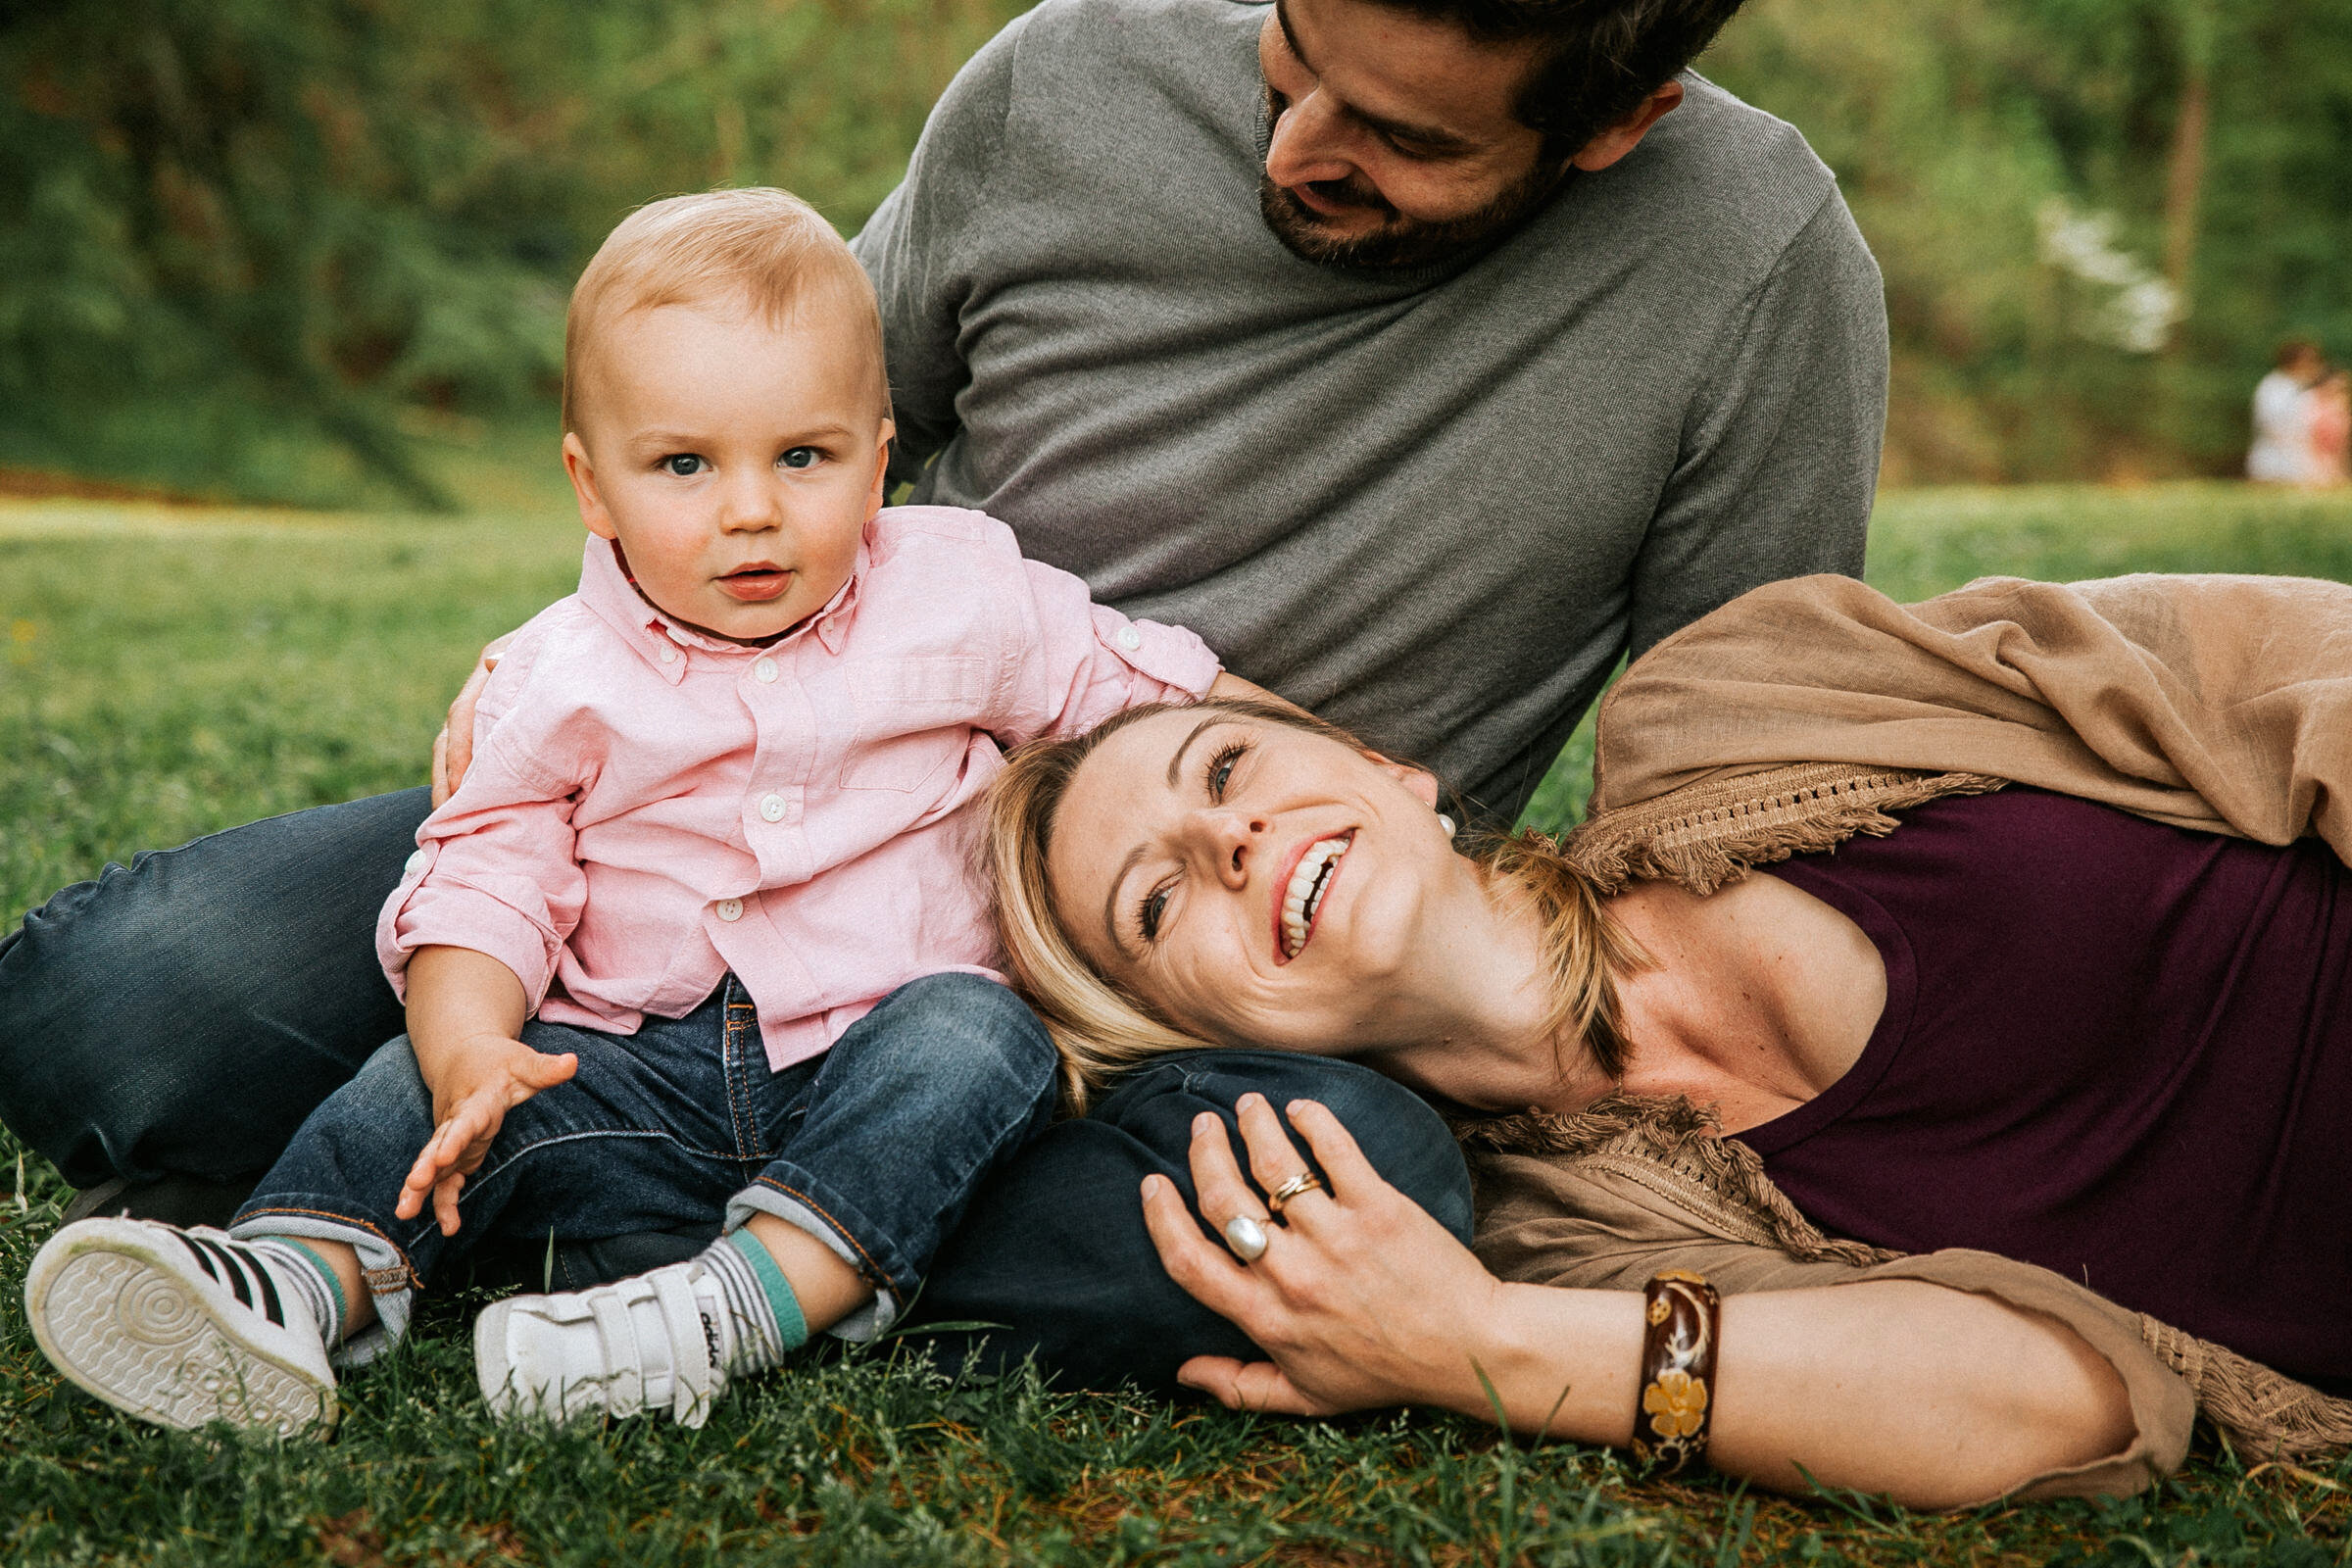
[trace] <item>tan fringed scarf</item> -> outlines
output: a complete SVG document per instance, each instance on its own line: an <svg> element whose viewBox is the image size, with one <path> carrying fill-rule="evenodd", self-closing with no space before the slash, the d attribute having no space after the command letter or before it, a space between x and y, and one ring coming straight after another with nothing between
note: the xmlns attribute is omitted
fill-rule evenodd
<svg viewBox="0 0 2352 1568"><path fill-rule="evenodd" d="M1989 578L1918 606L1900 606L1850 578L1809 577L1759 588L1666 639L1632 667L1600 707L1592 816L1563 846L1572 862L1608 892L1640 879L1671 880L1703 895L1760 865L1895 828L1895 812L1935 799L2023 782L2102 802L2175 825L2280 844L2316 832L2352 864L2352 586L2294 578L2137 576L2067 586ZM1727 1234L1745 1236L1800 1261L1883 1262L1898 1254L1823 1235L1766 1177L1760 1158L1685 1102L1653 1103L1619 1097L1576 1116L1514 1115L1461 1127L1470 1149L1538 1155L1614 1173ZM2352 1446L2352 1405L2143 1315L2145 1346L2193 1389L2201 1412L2251 1453L2289 1458Z"/></svg>

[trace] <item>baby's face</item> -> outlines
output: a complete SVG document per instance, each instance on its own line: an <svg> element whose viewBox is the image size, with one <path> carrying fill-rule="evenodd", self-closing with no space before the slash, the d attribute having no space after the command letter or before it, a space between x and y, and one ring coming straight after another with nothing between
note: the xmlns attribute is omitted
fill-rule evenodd
<svg viewBox="0 0 2352 1568"><path fill-rule="evenodd" d="M780 634L823 608L851 575L863 527L881 504L890 424L877 407L860 335L869 329L851 313L826 309L820 294L778 323L730 301L636 310L606 323L588 373L582 429L565 436L565 458L589 531L617 540L641 592L669 616L721 638L752 642Z"/></svg>

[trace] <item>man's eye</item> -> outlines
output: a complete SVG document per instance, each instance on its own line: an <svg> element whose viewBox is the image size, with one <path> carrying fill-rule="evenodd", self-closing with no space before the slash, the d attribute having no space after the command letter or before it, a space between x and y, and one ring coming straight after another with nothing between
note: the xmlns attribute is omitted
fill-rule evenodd
<svg viewBox="0 0 2352 1568"><path fill-rule="evenodd" d="M692 476L704 470L707 466L705 460L693 454L675 454L662 459L659 465L663 470L680 477Z"/></svg>
<svg viewBox="0 0 2352 1568"><path fill-rule="evenodd" d="M1206 771L1206 782L1208 797L1212 803L1221 802L1226 794L1234 769L1249 748L1244 742L1235 741L1229 743L1210 756Z"/></svg>
<svg viewBox="0 0 2352 1568"><path fill-rule="evenodd" d="M795 469L804 469L813 466L819 460L820 454L812 447L801 446L786 450L777 461L783 467Z"/></svg>
<svg viewBox="0 0 2352 1568"><path fill-rule="evenodd" d="M1145 897L1139 908L1139 927L1144 941L1151 942L1156 939L1169 896L1168 890L1164 887L1155 889Z"/></svg>

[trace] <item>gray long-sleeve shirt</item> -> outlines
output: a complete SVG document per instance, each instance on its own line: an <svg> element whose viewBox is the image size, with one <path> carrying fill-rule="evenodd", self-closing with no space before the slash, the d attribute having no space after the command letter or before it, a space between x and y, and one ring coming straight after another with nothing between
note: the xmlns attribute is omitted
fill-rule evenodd
<svg viewBox="0 0 2352 1568"><path fill-rule="evenodd" d="M1256 194L1268 126L1255 44L1265 6L1237 0L1046 0L974 56L934 109L906 176L854 244L880 291L903 467L918 501L976 507L1009 522L1027 554L1074 572L1124 612L1190 625L1240 673L1437 770L1493 819L1515 815L1617 661L1760 582L1815 571L1859 572L1884 418L1886 353L1880 276L1827 171L1793 128L1691 75L1686 100L1617 166L1571 180L1535 219L1487 251L1400 276L1341 270L1298 260L1262 223Z"/></svg>

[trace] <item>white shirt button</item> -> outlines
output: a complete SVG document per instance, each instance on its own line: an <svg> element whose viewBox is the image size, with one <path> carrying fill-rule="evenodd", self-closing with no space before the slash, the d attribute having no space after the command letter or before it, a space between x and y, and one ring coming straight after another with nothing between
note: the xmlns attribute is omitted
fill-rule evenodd
<svg viewBox="0 0 2352 1568"><path fill-rule="evenodd" d="M411 875L420 873L426 869L429 862L429 858L426 851L420 848L410 856L404 865L404 872Z"/></svg>
<svg viewBox="0 0 2352 1568"><path fill-rule="evenodd" d="M743 913L743 905L741 899L729 898L717 903L714 912L721 921L731 923L737 921Z"/></svg>
<svg viewBox="0 0 2352 1568"><path fill-rule="evenodd" d="M1139 631L1130 624L1121 628L1116 635L1116 641L1120 647L1131 652L1140 649L1143 640Z"/></svg>
<svg viewBox="0 0 2352 1568"><path fill-rule="evenodd" d="M778 677L778 669L772 658L762 657L757 661L754 666L754 674L761 683L773 683Z"/></svg>
<svg viewBox="0 0 2352 1568"><path fill-rule="evenodd" d="M760 814L766 821L772 823L781 820L787 812L787 804L780 795L771 793L761 799L759 806Z"/></svg>
<svg viewBox="0 0 2352 1568"><path fill-rule="evenodd" d="M664 643L660 649L658 656L661 662L665 665L674 664L680 657L679 651L675 646Z"/></svg>

